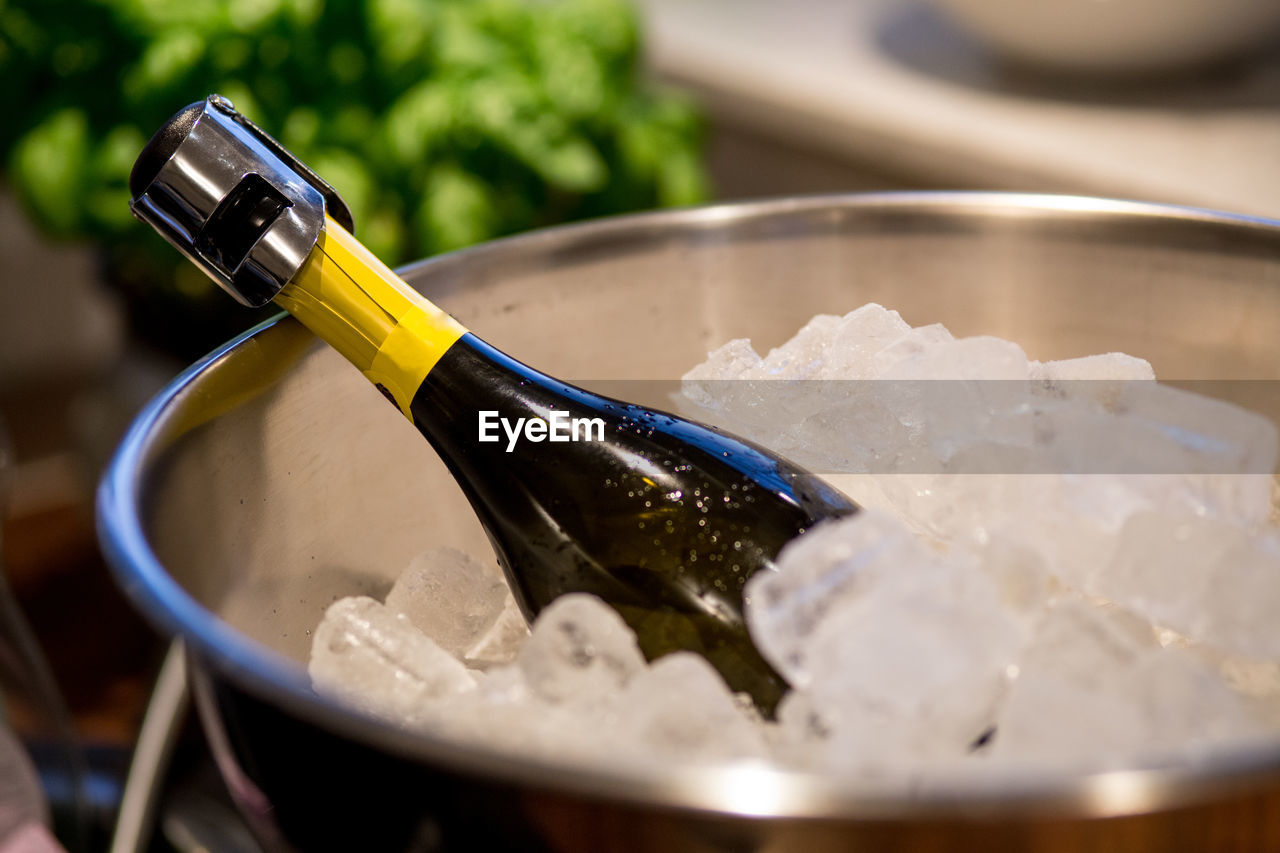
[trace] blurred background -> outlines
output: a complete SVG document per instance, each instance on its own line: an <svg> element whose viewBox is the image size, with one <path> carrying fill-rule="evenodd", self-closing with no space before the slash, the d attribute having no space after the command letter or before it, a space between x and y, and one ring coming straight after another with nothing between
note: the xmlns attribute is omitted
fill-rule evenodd
<svg viewBox="0 0 1280 853"><path fill-rule="evenodd" d="M1034 4L982 0L224 0L0 0L0 519L4 584L0 585L0 732L15 732L24 749L0 736L0 852L22 842L105 850L138 731L165 649L113 587L95 544L91 508L97 476L135 411L183 366L268 315L239 309L128 213L127 173L150 133L179 108L216 90L335 185L353 211L357 235L384 259L397 264L540 226L604 215L713 201L804 193L946 188L1081 193L1201 206L1280 218L1280 4L1269 0L1043 0ZM186 823L161 820L137 849L250 849L242 835L193 836L188 797ZM219 815L216 788L192 758L188 786L209 785L204 819Z"/></svg>

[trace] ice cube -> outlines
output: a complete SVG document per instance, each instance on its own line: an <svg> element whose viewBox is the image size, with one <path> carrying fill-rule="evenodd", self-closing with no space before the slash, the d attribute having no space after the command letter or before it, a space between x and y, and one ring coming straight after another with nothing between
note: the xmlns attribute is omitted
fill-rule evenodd
<svg viewBox="0 0 1280 853"><path fill-rule="evenodd" d="M840 718L857 707L872 710L917 729L929 730L936 739L962 750L988 726L1005 685L1008 666L1014 661L1024 639L1025 628L1002 609L992 587L982 576L961 579L955 566L949 566L911 583L883 577L860 607L841 618L842 626L819 640L810 651L818 676L810 689L817 707L828 713L837 732L858 728L859 717L847 724Z"/></svg>
<svg viewBox="0 0 1280 853"><path fill-rule="evenodd" d="M440 705L440 713L422 727L435 736L464 741L501 753L514 753L557 762L600 762L602 757L616 752L616 726L604 707L547 702L532 690L519 666L498 666L484 673L474 691L448 697Z"/></svg>
<svg viewBox="0 0 1280 853"><path fill-rule="evenodd" d="M1138 659L1159 648L1150 627L1113 608L1100 608L1072 595L1056 602L1037 629L1035 636L1016 665L1016 676L1001 709L990 754L997 758L1060 761L1074 767L1123 762L1132 755L1132 746L1141 735L1141 725L1114 694L1135 670Z"/></svg>
<svg viewBox="0 0 1280 853"><path fill-rule="evenodd" d="M1148 361L1125 354L1112 352L1105 354L1047 362L1029 362L1029 376L1033 383L1036 399L1046 403L1062 402L1099 406L1108 411L1115 411L1129 382L1152 382L1156 376Z"/></svg>
<svg viewBox="0 0 1280 853"><path fill-rule="evenodd" d="M764 358L758 369L762 377L777 379L805 379L818 378L826 360L832 336L842 319L838 316L821 314L815 316L790 339L782 345L771 350Z"/></svg>
<svg viewBox="0 0 1280 853"><path fill-rule="evenodd" d="M995 585L1001 603L1007 611L1029 621L1037 620L1058 588L1048 569L1045 558L1036 550L1024 544L1013 541L998 535L979 554L979 565Z"/></svg>
<svg viewBox="0 0 1280 853"><path fill-rule="evenodd" d="M1017 448L1031 446L1033 419L1029 404L1031 390L1026 357L1018 345L993 337L974 337L939 343L890 366L881 377L898 388L896 417L908 428L922 430L926 444L939 461L947 463L962 449L976 445L1006 445ZM988 466L977 473L1017 473L1021 468L998 462L993 469Z"/></svg>
<svg viewBox="0 0 1280 853"><path fill-rule="evenodd" d="M1193 638L1204 634L1206 612L1204 606L1213 573L1226 556L1243 544L1246 534L1235 526L1224 522L1180 515L1169 515L1153 512L1140 512L1131 517L1120 532L1119 546L1112 561L1092 577L1089 592L1113 601L1159 625L1168 627Z"/></svg>
<svg viewBox="0 0 1280 853"><path fill-rule="evenodd" d="M964 509L974 507L970 515L985 514L981 521L971 521L978 542L999 541L1022 548L1037 555L1053 583L1078 590L1085 590L1093 573L1109 562L1116 547L1115 531L1096 516L1123 510L1125 514L1145 504L1137 503L1132 506L1124 502L1136 500L1122 489L1116 495L1106 491L1111 478L1087 477L1087 486L1098 499L1095 507L1063 477L1049 474L1004 477L956 477L960 483L975 482L989 487L987 491L950 494L939 489L939 504L953 503L961 508L954 513L948 535L962 542L961 526L964 522ZM1102 498L1114 500L1113 504L1104 504Z"/></svg>
<svg viewBox="0 0 1280 853"><path fill-rule="evenodd" d="M697 763L718 762L765 757L768 751L761 726L746 714L720 676L703 657L689 652L677 652L662 657L632 678L619 696L616 706L619 719L620 743L625 743L632 759L668 766L674 761Z"/></svg>
<svg viewBox="0 0 1280 853"><path fill-rule="evenodd" d="M823 523L786 545L779 555L777 572L758 572L746 585L744 600L747 620L753 640L761 652L792 686L807 687L816 678L807 649L824 627L824 623L845 601L852 607L860 601L863 588L873 583L876 575L889 571L902 570L928 562L930 557L918 540L889 515L878 511L865 509L849 519Z"/></svg>
<svg viewBox="0 0 1280 853"><path fill-rule="evenodd" d="M776 381L747 340L738 338L710 354L707 361L685 374L682 380L682 391L675 403L682 413L732 432L757 436L758 441L768 442L775 440L782 430L775 414L779 405L787 405L788 395L817 400L814 389L804 385L794 386Z"/></svg>
<svg viewBox="0 0 1280 853"><path fill-rule="evenodd" d="M765 733L773 755L777 761L793 769L812 771L824 769L830 752L830 741L832 734L830 723L814 708L811 699L805 691L793 688L782 699L777 708L775 724L766 728Z"/></svg>
<svg viewBox="0 0 1280 853"><path fill-rule="evenodd" d="M1107 380L1155 380L1154 371L1148 361L1122 353L1114 352L1047 362L1032 361L1029 365L1031 379L1042 382L1051 383L1063 380L1076 381Z"/></svg>
<svg viewBox="0 0 1280 853"><path fill-rule="evenodd" d="M331 604L313 636L309 673L316 691L337 696L366 711L407 725L434 715L432 704L445 696L474 689L475 683L464 665L417 629L407 618L368 597L348 597Z"/></svg>
<svg viewBox="0 0 1280 853"><path fill-rule="evenodd" d="M1093 578L1091 592L1115 601L1154 622L1194 639L1246 657L1262 659L1280 658L1280 621L1275 618L1275 603L1280 600L1280 541L1275 534L1258 537L1226 521L1148 512L1134 515L1124 526L1114 560Z"/></svg>
<svg viewBox="0 0 1280 853"><path fill-rule="evenodd" d="M530 635L528 626L513 597L507 592L503 607L493 624L463 653L463 660L469 666L485 670L514 660L521 646Z"/></svg>
<svg viewBox="0 0 1280 853"><path fill-rule="evenodd" d="M739 379L758 369L762 360L753 347L749 338L731 340L715 350L710 352L704 362L694 367L686 374L686 378L703 379Z"/></svg>
<svg viewBox="0 0 1280 853"><path fill-rule="evenodd" d="M1280 535L1273 531L1266 535L1254 537L1228 552L1212 571L1202 605L1204 612L1199 639L1230 652L1251 658L1269 660L1280 659L1280 621L1275 610L1280 599Z"/></svg>
<svg viewBox="0 0 1280 853"><path fill-rule="evenodd" d="M840 730L856 728L856 721L844 725L842 716L869 712L898 720L910 719L958 748L970 743L987 725L1006 681L1006 672L1027 636L1027 626L1001 604L998 588L969 559L944 559L928 551L890 518L869 510L852 517L820 525L782 550L777 573L758 574L747 587L747 619L759 649L792 684L810 694L814 709Z"/></svg>
<svg viewBox="0 0 1280 853"><path fill-rule="evenodd" d="M745 339L729 342L684 377L683 398L694 406L681 410L731 431L746 435L807 466L816 469L854 472L886 467L919 428L900 422L899 411L912 409L914 398L901 399L911 383L882 383L859 381L878 375L880 353L891 350L890 362L901 360L953 339L940 325L911 330L898 314L871 303L844 316L818 315L790 340L760 359ZM917 424L929 420L917 412ZM789 413L786 419L777 418L780 411Z"/></svg>
<svg viewBox="0 0 1280 853"><path fill-rule="evenodd" d="M1206 517L1219 517L1252 526L1267 522L1271 514L1272 469L1276 462L1277 440L1275 426L1267 419L1225 402L1148 382L1123 382L1104 406L1080 398L1043 408L1037 421L1036 446L1051 458L1054 473L1089 475L1097 484L1107 484L1113 498L1127 491L1131 505L1101 522L1113 530L1135 509L1144 508L1189 512ZM1095 500L1098 488L1079 478L1073 482L1085 498L1078 507L1098 517L1099 513L1085 507L1112 507L1111 499ZM1089 386L1109 384L1089 382Z"/></svg>
<svg viewBox="0 0 1280 853"><path fill-rule="evenodd" d="M687 372L682 378L682 390L684 395L697 405L713 410L723 409L724 380L740 380L757 370L762 361L748 339L734 339L708 354L707 359Z"/></svg>
<svg viewBox="0 0 1280 853"><path fill-rule="evenodd" d="M1280 699L1280 660L1270 661L1257 661L1239 657L1213 655L1209 661L1219 667L1224 679L1232 689L1246 696L1262 699Z"/></svg>
<svg viewBox="0 0 1280 853"><path fill-rule="evenodd" d="M918 782L924 772L933 773L968 759L973 740L955 738L951 733L919 718L901 716L886 710L862 705L845 706L833 720L814 709L812 698L802 691L792 690L779 706L778 721L768 734L776 760L793 768L841 775L847 778L873 781L878 789Z"/></svg>
<svg viewBox="0 0 1280 853"><path fill-rule="evenodd" d="M1015 762L1040 762L1078 770L1102 770L1195 755L1231 737L1247 737L1261 733L1260 720L1213 668L1196 660L1181 646L1160 647L1149 624L1113 607L1100 607L1073 597L1055 604L1018 666L1019 671L999 716L990 755L996 760Z"/></svg>
<svg viewBox="0 0 1280 853"><path fill-rule="evenodd" d="M846 473L880 472L890 468L913 449L916 433L899 420L897 412L902 406L891 398L903 389L896 383L836 380L812 382L781 397L792 417L781 423L769 446L781 454L812 470ZM809 399L802 399L802 391Z"/></svg>
<svg viewBox="0 0 1280 853"><path fill-rule="evenodd" d="M1044 512L1048 511L1044 478L1034 475L1010 475L922 472L883 475L876 478L883 494L892 504L894 510L913 530L939 542L976 547L985 546L1021 507L1035 506Z"/></svg>
<svg viewBox="0 0 1280 853"><path fill-rule="evenodd" d="M1028 376L1028 361L1021 347L1012 342L989 336L976 336L948 341L944 340L923 346L920 350L892 364L881 375L884 379L916 380L1026 380Z"/></svg>
<svg viewBox="0 0 1280 853"><path fill-rule="evenodd" d="M1251 660L1243 657L1224 655L1208 647L1192 645L1191 652L1218 670L1226 684L1239 695L1272 732L1280 732L1280 660L1264 661Z"/></svg>
<svg viewBox="0 0 1280 853"><path fill-rule="evenodd" d="M823 379L844 380L857 380L870 378L875 375L873 360L876 354L908 334L912 330L896 311L887 310L878 304L869 303L842 317L832 330L820 375Z"/></svg>
<svg viewBox="0 0 1280 853"><path fill-rule="evenodd" d="M1061 405L1045 408L1040 419L1038 437L1041 444L1053 447L1067 465L1060 470L1087 473L1136 473L1194 475L1249 474L1270 476L1276 463L1277 437L1275 425L1268 419L1228 403L1158 383L1133 381L1118 383L1111 406L1105 408L1089 405ZM1266 495L1269 509L1269 479Z"/></svg>
<svg viewBox="0 0 1280 853"><path fill-rule="evenodd" d="M1164 648L1142 660L1134 677L1121 688L1120 694L1139 710L1148 727L1146 736L1138 741L1137 761L1166 762L1181 758L1195 761L1232 740L1243 747L1266 736L1265 724L1255 707L1229 685L1220 673L1198 661L1182 647Z"/></svg>
<svg viewBox="0 0 1280 853"><path fill-rule="evenodd" d="M914 328L900 338L884 347L873 356L870 376L877 378L884 377L890 370L900 363L923 355L938 346L952 342L954 338L944 325L935 323Z"/></svg>
<svg viewBox="0 0 1280 853"><path fill-rule="evenodd" d="M594 596L577 593L562 596L542 611L534 623L531 635L520 649L516 661L531 689L543 699L553 702L590 702L601 699L618 690L646 666L634 634L617 613Z"/></svg>
<svg viewBox="0 0 1280 853"><path fill-rule="evenodd" d="M415 558L401 575L386 598L387 608L405 614L413 624L451 654L461 656L491 628L501 612L509 592L501 573L456 548L442 547L429 550Z"/></svg>
<svg viewBox="0 0 1280 853"><path fill-rule="evenodd" d="M1017 764L1036 763L1052 765L1067 771L1097 771L1123 767L1132 762L1135 745L1144 735L1142 722L1127 705L1127 699L1104 691L1094 690L1039 673L1029 673L1015 683L998 719L989 753L992 760Z"/></svg>

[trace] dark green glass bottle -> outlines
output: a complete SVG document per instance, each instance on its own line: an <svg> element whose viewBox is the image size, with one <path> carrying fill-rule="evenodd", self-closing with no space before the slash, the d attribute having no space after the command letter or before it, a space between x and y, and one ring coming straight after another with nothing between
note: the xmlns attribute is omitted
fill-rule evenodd
<svg viewBox="0 0 1280 853"><path fill-rule="evenodd" d="M733 689L749 693L763 711L770 712L787 687L756 651L743 620L743 588L753 573L769 568L784 544L816 523L856 511L849 499L814 476L756 445L676 416L606 398L543 375L486 344L405 284L352 236L346 208L327 185L217 96L184 109L148 143L130 179L134 210L245 305L275 301L342 353L410 419L445 460L483 523L520 606L529 619L566 591L594 593L615 608L635 631L649 659L680 648L705 655Z"/></svg>
<svg viewBox="0 0 1280 853"><path fill-rule="evenodd" d="M637 633L642 650L650 659L681 648L705 655L733 689L748 692L762 709L770 711L787 688L752 645L743 620L743 587L753 572L769 567L784 544L819 521L854 512L854 504L823 481L754 444L673 415L608 399L544 376L467 333L452 345L428 374L410 405L415 424L445 460L484 524L523 611L530 617L567 590L592 592L614 607ZM571 435L576 423L580 440L533 442L522 436L513 445L504 430L497 442L477 442L478 415L482 410L513 424L522 418L556 422L561 434ZM582 440L590 423L598 426L599 440Z"/></svg>

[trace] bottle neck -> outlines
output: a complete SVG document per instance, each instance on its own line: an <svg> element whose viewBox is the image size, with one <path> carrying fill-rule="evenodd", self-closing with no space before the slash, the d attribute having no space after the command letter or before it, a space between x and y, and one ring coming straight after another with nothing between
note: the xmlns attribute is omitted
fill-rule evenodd
<svg viewBox="0 0 1280 853"><path fill-rule="evenodd" d="M411 288L335 221L326 216L324 229L302 269L273 300L357 366L368 379L389 395L406 416L412 419L410 407L415 394L439 359L467 331L461 324Z"/></svg>

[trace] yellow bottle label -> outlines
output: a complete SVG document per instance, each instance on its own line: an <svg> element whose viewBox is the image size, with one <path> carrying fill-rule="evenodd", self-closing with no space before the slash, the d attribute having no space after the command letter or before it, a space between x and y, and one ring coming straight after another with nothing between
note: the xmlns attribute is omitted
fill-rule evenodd
<svg viewBox="0 0 1280 853"><path fill-rule="evenodd" d="M388 393L406 416L411 417L410 404L419 387L440 358L467 330L455 319L417 293L336 222L326 217L326 227L300 273L277 296L274 300L359 367L369 380Z"/></svg>

